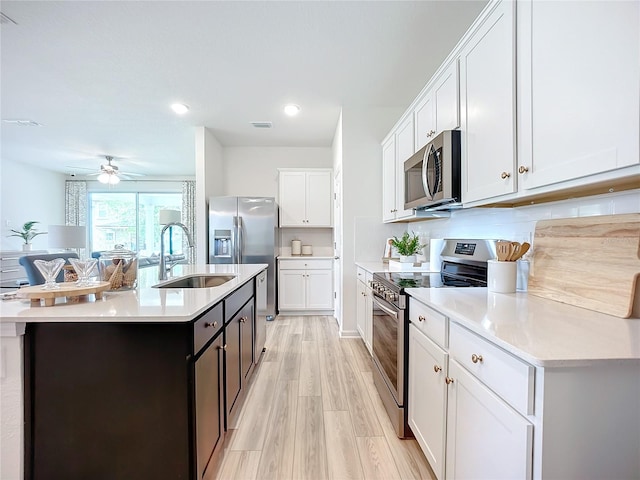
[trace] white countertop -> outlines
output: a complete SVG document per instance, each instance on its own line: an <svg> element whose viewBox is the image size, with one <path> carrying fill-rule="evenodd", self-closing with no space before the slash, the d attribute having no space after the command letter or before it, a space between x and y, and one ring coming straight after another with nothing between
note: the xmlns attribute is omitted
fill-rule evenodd
<svg viewBox="0 0 640 480"><path fill-rule="evenodd" d="M267 264L244 264L240 265L179 265L175 267L171 279L190 274L212 273L237 275L234 279L218 287L185 289L175 288L153 288L152 285L158 284L156 268L139 269L138 289L119 292L105 292L101 300L94 301L92 295L78 303L65 303L65 299L59 299L55 305L50 307L39 306L31 307L28 299L0 300L0 323L65 322L76 320L91 322L131 321L136 322L184 322L189 321L245 283L266 268Z"/></svg>
<svg viewBox="0 0 640 480"><path fill-rule="evenodd" d="M321 259L325 259L323 260L329 259L333 260L334 256L309 255L308 255L280 255L276 258L280 260L289 259L301 259L308 260Z"/></svg>
<svg viewBox="0 0 640 480"><path fill-rule="evenodd" d="M381 261L375 262L355 262L356 266L362 268L366 271L370 273L385 272L389 271L388 263L385 263Z"/></svg>
<svg viewBox="0 0 640 480"><path fill-rule="evenodd" d="M640 365L640 319L623 319L522 293L508 294L491 293L485 288L411 288L405 290L409 295L441 312L457 323L466 327L533 365L553 367L587 365L610 361L619 362L633 361Z"/></svg>

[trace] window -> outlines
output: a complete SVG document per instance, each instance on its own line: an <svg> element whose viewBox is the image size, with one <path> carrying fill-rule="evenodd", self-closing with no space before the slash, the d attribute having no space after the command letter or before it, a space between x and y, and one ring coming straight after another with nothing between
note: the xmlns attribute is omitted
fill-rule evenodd
<svg viewBox="0 0 640 480"><path fill-rule="evenodd" d="M117 245L121 245L125 248L139 253L141 257L160 253L160 234L162 227L159 223L159 210L164 209L169 209L181 211L182 195L178 193L131 193L93 192L89 195L89 216L91 251L98 251L111 250ZM182 253L182 229L170 229L165 235L165 253Z"/></svg>

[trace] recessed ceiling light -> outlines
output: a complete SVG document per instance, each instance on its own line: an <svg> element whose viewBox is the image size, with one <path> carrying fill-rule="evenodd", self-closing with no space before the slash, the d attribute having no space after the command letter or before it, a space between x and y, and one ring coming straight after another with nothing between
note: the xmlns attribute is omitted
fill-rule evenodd
<svg viewBox="0 0 640 480"><path fill-rule="evenodd" d="M289 104L284 107L284 112L289 116L293 116L297 115L300 111L301 110L300 106L293 104Z"/></svg>
<svg viewBox="0 0 640 480"><path fill-rule="evenodd" d="M188 112L190 107L184 104L177 103L175 103L171 105L171 107L176 114L182 115Z"/></svg>

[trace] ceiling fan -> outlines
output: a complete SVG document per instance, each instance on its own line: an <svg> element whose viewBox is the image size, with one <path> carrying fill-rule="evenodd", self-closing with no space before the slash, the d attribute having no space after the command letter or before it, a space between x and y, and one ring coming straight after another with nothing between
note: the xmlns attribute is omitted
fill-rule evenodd
<svg viewBox="0 0 640 480"><path fill-rule="evenodd" d="M97 176L97 180L101 183L105 184L114 185L120 182L120 180L127 180L133 177L143 176L145 175L134 173L124 173L120 171L118 166L111 164L115 157L106 154L104 157L108 163L100 165L100 170L97 172L87 174L87 176ZM74 167L78 169L83 167Z"/></svg>

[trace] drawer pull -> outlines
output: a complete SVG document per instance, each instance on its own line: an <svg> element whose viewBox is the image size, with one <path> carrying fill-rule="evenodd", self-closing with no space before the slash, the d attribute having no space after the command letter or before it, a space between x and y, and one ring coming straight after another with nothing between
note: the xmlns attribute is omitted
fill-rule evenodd
<svg viewBox="0 0 640 480"><path fill-rule="evenodd" d="M529 171L529 168L525 166L520 166L518 170L519 173L522 174L523 174Z"/></svg>
<svg viewBox="0 0 640 480"><path fill-rule="evenodd" d="M448 385L454 383L454 379L449 377L446 377L445 379L445 383Z"/></svg>
<svg viewBox="0 0 640 480"><path fill-rule="evenodd" d="M205 328L212 327L217 327L218 323L219 322L216 321L212 322L205 322L204 325Z"/></svg>
<svg viewBox="0 0 640 480"><path fill-rule="evenodd" d="M442 367L438 366L439 365L434 365L434 367L433 368L435 373L439 373L438 372L442 371Z"/></svg>
<svg viewBox="0 0 640 480"><path fill-rule="evenodd" d="M473 363L481 363L483 362L483 358L482 355L472 354L471 359Z"/></svg>
<svg viewBox="0 0 640 480"><path fill-rule="evenodd" d="M510 173L506 172L502 172L501 174L501 178L504 179L508 178L512 175Z"/></svg>
<svg viewBox="0 0 640 480"><path fill-rule="evenodd" d="M246 323L246 319L245 317L241 317L239 320L240 323Z"/></svg>
<svg viewBox="0 0 640 480"><path fill-rule="evenodd" d="M226 351L227 350L227 346L226 344L222 346L218 346L218 348L217 346L218 350L222 350Z"/></svg>
<svg viewBox="0 0 640 480"><path fill-rule="evenodd" d="M418 320L421 322L426 320L424 316L420 315L419 317L418 315Z"/></svg>

